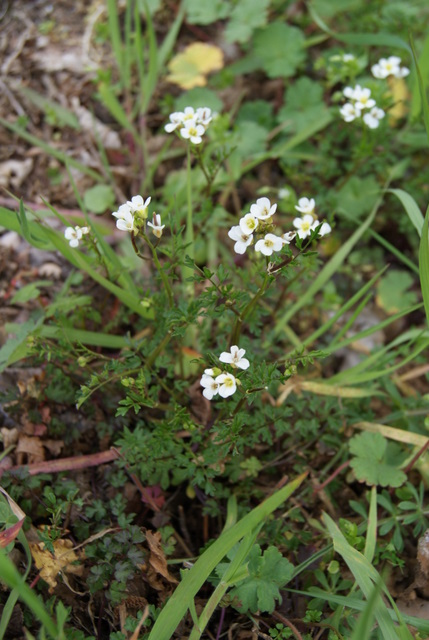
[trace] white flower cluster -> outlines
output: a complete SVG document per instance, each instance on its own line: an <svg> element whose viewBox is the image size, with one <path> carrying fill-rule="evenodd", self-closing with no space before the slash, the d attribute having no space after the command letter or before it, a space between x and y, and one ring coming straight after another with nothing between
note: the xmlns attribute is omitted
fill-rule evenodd
<svg viewBox="0 0 429 640"><path fill-rule="evenodd" d="M117 218L116 225L118 229L132 233L137 233L144 224L148 216L148 207L151 201L151 196L145 200L140 194L131 198L131 200L120 206L117 211L113 212L112 215ZM152 222L147 222L147 226L152 228L152 233L158 238L161 238L165 225L161 225L161 215L154 213Z"/></svg>
<svg viewBox="0 0 429 640"><path fill-rule="evenodd" d="M184 112L176 112L169 114L170 122L164 127L165 131L169 133L179 129L179 132L182 138L188 139L194 144L200 144L202 141L202 137L213 118L211 109L207 107L197 108L195 111L193 107L186 107Z"/></svg>
<svg viewBox="0 0 429 640"><path fill-rule="evenodd" d="M371 66L371 71L374 77L378 79L384 79L391 75L397 78L401 78L405 77L409 75L410 71L407 67L401 67L401 58L395 56L391 56L388 58L381 58L376 65Z"/></svg>
<svg viewBox="0 0 429 640"><path fill-rule="evenodd" d="M347 86L343 92L344 96L354 102L348 102L341 107L340 114L346 122L350 122L361 117L362 111L367 110L362 117L363 121L369 128L374 129L378 127L381 119L385 116L385 112L376 106L376 101L371 97L371 90L368 88L364 88L357 84L354 88Z"/></svg>
<svg viewBox="0 0 429 640"><path fill-rule="evenodd" d="M272 218L277 208L277 204L271 205L269 198L261 197L250 208L250 212L240 219L239 225L232 227L227 234L235 242L234 251L239 254L244 254L246 250L254 241L254 233L264 236L255 243L255 251L267 256L279 251L293 240L297 234L300 239L309 236L320 223L313 214L315 205L315 199L301 198L295 208L302 213L307 214L302 218L295 218L293 224L297 231L288 232L280 236L271 233L273 227ZM320 237L332 231L329 223L323 223L319 231Z"/></svg>
<svg viewBox="0 0 429 640"><path fill-rule="evenodd" d="M238 380L230 373L221 371L219 368L210 368L205 370L200 382L201 386L204 387L203 394L208 400L212 400L215 395L219 394L221 397L226 398L234 394L237 389ZM246 351L235 345L231 347L230 352L222 352L218 359L223 363L229 364L234 368L245 370L250 366L249 362L244 356Z"/></svg>
<svg viewBox="0 0 429 640"><path fill-rule="evenodd" d="M86 226L82 227L76 226L74 227L67 227L64 232L65 239L69 241L69 245L74 248L78 247L79 243L83 236L89 233L90 231L89 227Z"/></svg>

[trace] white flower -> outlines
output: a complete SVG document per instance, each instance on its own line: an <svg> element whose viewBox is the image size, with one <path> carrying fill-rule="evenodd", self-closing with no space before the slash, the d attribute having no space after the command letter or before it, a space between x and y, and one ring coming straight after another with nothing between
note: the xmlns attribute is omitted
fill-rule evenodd
<svg viewBox="0 0 429 640"><path fill-rule="evenodd" d="M183 118L184 114L180 112L174 112L169 115L170 121L171 122L164 126L165 131L169 133L173 131L181 125L183 121Z"/></svg>
<svg viewBox="0 0 429 640"><path fill-rule="evenodd" d="M360 109L365 109L374 107L376 103L374 99L370 98L371 90L367 88L361 88L360 85L356 85L354 92L354 98L356 101L355 108Z"/></svg>
<svg viewBox="0 0 429 640"><path fill-rule="evenodd" d="M270 201L267 197L264 197L257 199L256 204L253 204L250 209L250 213L255 217L260 220L267 220L275 213L277 208L277 204L273 204L272 207Z"/></svg>
<svg viewBox="0 0 429 640"><path fill-rule="evenodd" d="M300 212L305 214L309 214L313 212L315 207L315 201L313 198L309 199L305 197L298 199L298 205L295 206L295 210L296 209Z"/></svg>
<svg viewBox="0 0 429 640"><path fill-rule="evenodd" d="M224 363L227 363L244 370L248 368L250 365L249 361L243 357L246 352L244 349L240 349L235 345L230 347L230 353L226 352L222 352L220 356L219 355L219 360Z"/></svg>
<svg viewBox="0 0 429 640"><path fill-rule="evenodd" d="M205 372L201 379L200 384L203 388L204 386L203 395L210 401L219 391L219 382L212 377L212 375L207 375ZM208 371L213 371L211 370L205 370Z"/></svg>
<svg viewBox="0 0 429 640"><path fill-rule="evenodd" d="M355 108L360 109L372 108L375 104L375 100L370 98L371 92L369 88L363 88L359 85L357 85L353 88L347 86L343 91L344 96L348 98L356 101Z"/></svg>
<svg viewBox="0 0 429 640"><path fill-rule="evenodd" d="M151 197L149 197L144 201L143 197L139 195L132 197L131 201L127 201L127 205L132 213L145 220L148 215L147 209L151 201Z"/></svg>
<svg viewBox="0 0 429 640"><path fill-rule="evenodd" d="M128 201L126 204L122 204L118 209L118 211L112 213L113 216L119 219L125 219L130 212L131 214L131 210Z"/></svg>
<svg viewBox="0 0 429 640"><path fill-rule="evenodd" d="M202 124L206 129L208 125L209 125L213 118L212 113L210 108L206 107L200 107L202 108L197 108L196 115L196 121L198 124Z"/></svg>
<svg viewBox="0 0 429 640"><path fill-rule="evenodd" d="M323 222L321 226L318 233L319 236L324 236L331 232L332 230L330 225L326 222Z"/></svg>
<svg viewBox="0 0 429 640"><path fill-rule="evenodd" d="M152 232L157 238L161 238L165 225L161 225L161 215L159 214L154 213L152 222L147 222L147 226L152 228Z"/></svg>
<svg viewBox="0 0 429 640"><path fill-rule="evenodd" d="M267 233L264 238L258 241L255 245L255 251L260 252L266 256L271 256L274 251L280 251L284 245L282 238L279 237L271 233Z"/></svg>
<svg viewBox="0 0 429 640"><path fill-rule="evenodd" d="M248 235L243 232L240 226L236 225L238 226L234 226L229 230L228 235L231 239L235 241L234 251L239 254L244 254L248 246L252 243L253 239L253 235Z"/></svg>
<svg viewBox="0 0 429 640"><path fill-rule="evenodd" d="M373 107L370 111L363 116L363 120L369 128L374 129L378 127L381 119L385 117L385 113L381 108Z"/></svg>
<svg viewBox="0 0 429 640"><path fill-rule="evenodd" d="M340 110L340 114L346 122L350 122L357 118L361 116L361 110L351 103L347 103L342 106Z"/></svg>
<svg viewBox="0 0 429 640"><path fill-rule="evenodd" d="M281 237L283 244L290 244L290 243L296 236L296 232L286 232L288 233L284 233Z"/></svg>
<svg viewBox="0 0 429 640"><path fill-rule="evenodd" d="M183 122L183 127L184 128L180 129L180 134L183 138L188 139L195 144L200 144L202 141L202 136L206 130L202 124L197 124L195 120L187 120Z"/></svg>
<svg viewBox="0 0 429 640"><path fill-rule="evenodd" d="M226 374L224 373L217 376L214 381L216 383L219 385L218 392L221 397L225 398L230 396L234 394L237 388L236 381L235 377L231 374Z"/></svg>
<svg viewBox="0 0 429 640"><path fill-rule="evenodd" d="M247 235L251 235L256 229L258 225L258 220L253 213L249 213L239 220L239 225L243 233Z"/></svg>
<svg viewBox="0 0 429 640"><path fill-rule="evenodd" d="M123 216L120 218L118 218L116 224L117 228L123 231L134 232L134 217L130 210L128 209L123 211Z"/></svg>
<svg viewBox="0 0 429 640"><path fill-rule="evenodd" d="M384 79L391 75L395 77L400 78L407 76L410 72L408 68L400 66L401 62L400 58L396 56L391 56L388 58L383 58L378 61L378 63L372 66L371 69L373 76L379 79Z"/></svg>
<svg viewBox="0 0 429 640"><path fill-rule="evenodd" d="M82 229L78 226L74 227L67 227L64 232L65 239L69 241L69 245L74 248L78 247L79 241L82 237Z"/></svg>
<svg viewBox="0 0 429 640"><path fill-rule="evenodd" d="M298 229L297 234L299 238L303 239L310 235L314 227L315 222L311 214L307 214L300 218L296 218L293 220L293 224L296 229Z"/></svg>
<svg viewBox="0 0 429 640"><path fill-rule="evenodd" d="M349 62L353 60L355 60L355 56L353 54L349 54L345 53L346 54L343 54L342 58L344 62Z"/></svg>
<svg viewBox="0 0 429 640"><path fill-rule="evenodd" d="M354 90L352 87L348 86L344 88L343 93L344 96L349 99L355 99L354 96Z"/></svg>

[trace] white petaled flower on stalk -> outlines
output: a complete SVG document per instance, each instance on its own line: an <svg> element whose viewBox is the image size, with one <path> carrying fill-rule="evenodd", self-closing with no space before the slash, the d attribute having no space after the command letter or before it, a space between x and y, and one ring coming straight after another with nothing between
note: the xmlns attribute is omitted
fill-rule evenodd
<svg viewBox="0 0 429 640"><path fill-rule="evenodd" d="M397 78L401 78L405 77L410 73L409 69L405 67L401 67L401 59L396 56L391 56L388 58L381 58L376 65L371 66L371 71L374 77L378 79L384 79L391 75Z"/></svg>
<svg viewBox="0 0 429 640"><path fill-rule="evenodd" d="M145 220L148 216L148 212L147 210L149 205L151 201L151 197L149 197L145 200L140 194L131 198L131 201L127 201L127 204L131 212L138 217Z"/></svg>
<svg viewBox="0 0 429 640"><path fill-rule="evenodd" d="M231 239L235 241L234 251L239 254L244 254L248 246L252 243L253 239L253 235L248 235L244 233L239 225L234 226L229 230L228 235Z"/></svg>
<svg viewBox="0 0 429 640"><path fill-rule="evenodd" d="M210 108L206 107L201 107L196 109L196 122L203 125L206 129L208 125L209 125L213 118L212 113Z"/></svg>
<svg viewBox="0 0 429 640"><path fill-rule="evenodd" d="M319 236L324 236L331 232L332 230L331 226L327 222L323 222L321 226L318 233Z"/></svg>
<svg viewBox="0 0 429 640"><path fill-rule="evenodd" d="M174 112L170 114L169 119L170 117L170 121L166 126L165 124L164 130L169 133L173 132L175 130L182 124L183 120L183 116L184 114L180 112Z"/></svg>
<svg viewBox="0 0 429 640"><path fill-rule="evenodd" d="M247 235L251 235L255 231L258 226L258 220L253 213L249 213L239 220L239 225L243 233Z"/></svg>
<svg viewBox="0 0 429 640"><path fill-rule="evenodd" d="M213 377L213 375L209 375L205 373L204 374L201 379L200 384L204 388L203 393L204 397L210 400L219 392L219 383ZM205 370L208 371L210 370Z"/></svg>
<svg viewBox="0 0 429 640"><path fill-rule="evenodd" d="M282 243L288 245L296 236L296 232L286 232L288 233L284 233L281 237Z"/></svg>
<svg viewBox="0 0 429 640"><path fill-rule="evenodd" d="M236 379L232 374L228 374L222 373L216 377L214 381L219 385L218 393L221 397L226 398L234 394L237 388Z"/></svg>
<svg viewBox="0 0 429 640"><path fill-rule="evenodd" d="M112 213L112 215L118 219L125 219L130 212L131 214L131 210L130 207L128 203L120 205L120 206L117 211Z"/></svg>
<svg viewBox="0 0 429 640"><path fill-rule="evenodd" d="M70 247L75 248L79 246L79 242L82 238L82 229L78 226L74 227L67 227L64 232L65 239L69 241Z"/></svg>
<svg viewBox="0 0 429 640"><path fill-rule="evenodd" d="M349 99L355 99L354 96L354 90L352 87L348 86L344 88L343 93L344 96Z"/></svg>
<svg viewBox="0 0 429 640"><path fill-rule="evenodd" d="M307 197L303 197L298 200L298 204L295 207L298 211L305 214L312 214L315 208L315 201L313 198L309 199Z"/></svg>
<svg viewBox="0 0 429 640"><path fill-rule="evenodd" d="M367 88L363 88L358 85L356 85L354 92L354 99L356 100L355 107L358 109L369 109L375 106L375 99L370 98L371 94L371 90Z"/></svg>
<svg viewBox="0 0 429 640"><path fill-rule="evenodd" d="M351 122L357 118L361 117L361 110L351 103L347 103L342 106L340 110L340 114L345 122Z"/></svg>
<svg viewBox="0 0 429 640"><path fill-rule="evenodd" d="M127 210L123 210L123 215L117 219L116 224L117 228L122 231L133 232L135 231L134 221L134 217L129 208Z"/></svg>
<svg viewBox="0 0 429 640"><path fill-rule="evenodd" d="M255 251L260 252L266 256L270 256L276 251L280 251L283 247L284 243L282 238L275 235L271 233L267 233L264 238L258 241L255 245Z"/></svg>
<svg viewBox="0 0 429 640"><path fill-rule="evenodd" d="M372 129L378 128L381 119L385 117L385 113L381 108L374 107L367 113L363 116L363 120L368 127Z"/></svg>
<svg viewBox="0 0 429 640"><path fill-rule="evenodd" d="M250 212L254 217L260 220L267 220L275 213L277 208L277 204L272 205L269 199L265 197L257 199L255 204L251 205Z"/></svg>
<svg viewBox="0 0 429 640"><path fill-rule="evenodd" d="M159 214L154 213L152 222L147 222L147 226L152 228L152 232L157 238L161 238L165 225L161 225L161 215Z"/></svg>
<svg viewBox="0 0 429 640"><path fill-rule="evenodd" d="M230 349L230 353L226 352L222 352L220 356L219 355L219 360L224 363L230 364L241 369L246 370L250 365L249 361L243 357L246 352L244 349L239 349L239 346L233 345Z"/></svg>
<svg viewBox="0 0 429 640"><path fill-rule="evenodd" d="M297 230L297 234L299 238L304 239L309 236L310 236L314 227L315 221L318 225L318 222L314 220L313 215L307 214L300 218L298 217L293 220L293 225Z"/></svg>
<svg viewBox="0 0 429 640"><path fill-rule="evenodd" d="M202 141L202 136L205 132L205 127L201 124L197 124L195 120L186 120L183 124L183 128L179 130L182 138L189 139L192 143L196 144L200 144Z"/></svg>

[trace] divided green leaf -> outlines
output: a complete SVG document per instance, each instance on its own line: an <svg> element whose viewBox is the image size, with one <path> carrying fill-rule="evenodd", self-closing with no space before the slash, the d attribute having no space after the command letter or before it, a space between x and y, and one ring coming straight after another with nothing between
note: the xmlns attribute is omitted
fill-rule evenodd
<svg viewBox="0 0 429 640"><path fill-rule="evenodd" d="M270 546L262 555L260 545L254 545L249 555L248 568L249 576L230 591L230 595L240 601L239 611L250 611L254 613L258 611L265 612L273 612L277 600L281 603L281 597L279 589L289 582L293 575L294 567L287 559L283 557L276 547Z"/></svg>
<svg viewBox="0 0 429 640"><path fill-rule="evenodd" d="M407 477L405 473L399 468L399 464L403 461L403 457L398 452L398 448L392 443L388 443L387 439L379 433L364 432L353 437L350 441L349 445L350 451L355 457L351 460L350 464L354 471L357 479L369 485L379 485L385 487L398 487L406 481Z"/></svg>

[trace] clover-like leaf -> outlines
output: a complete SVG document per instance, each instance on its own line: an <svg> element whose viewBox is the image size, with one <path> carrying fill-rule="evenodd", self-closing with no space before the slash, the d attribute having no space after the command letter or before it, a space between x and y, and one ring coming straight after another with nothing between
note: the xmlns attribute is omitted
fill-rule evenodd
<svg viewBox="0 0 429 640"><path fill-rule="evenodd" d="M351 439L349 445L351 453L355 456L350 463L358 480L369 485L379 485L385 487L397 487L403 484L406 480L407 476L402 470L398 468L401 461L397 453L397 449L390 447L391 451L388 451L388 442L386 438L379 433L374 433L366 432L355 436Z"/></svg>
<svg viewBox="0 0 429 640"><path fill-rule="evenodd" d="M377 304L389 314L393 314L410 306L416 303L417 299L417 293L409 290L415 280L412 275L405 271L395 269L388 272L379 282L377 288L378 292L376 298Z"/></svg>
<svg viewBox="0 0 429 640"><path fill-rule="evenodd" d="M283 557L276 547L270 546L262 556L260 546L255 544L249 555L248 568L249 576L231 590L230 595L240 601L239 610L243 612L250 611L254 613L258 611L265 612L272 612L275 607L275 600L282 601L279 589L292 579L294 567L287 559Z"/></svg>
<svg viewBox="0 0 429 640"><path fill-rule="evenodd" d="M304 36L300 29L277 22L276 22L256 32L254 39L254 53L261 62L262 67L269 77L273 78L278 77L289 77L294 74L299 64L303 62L305 58L304 43Z"/></svg>

